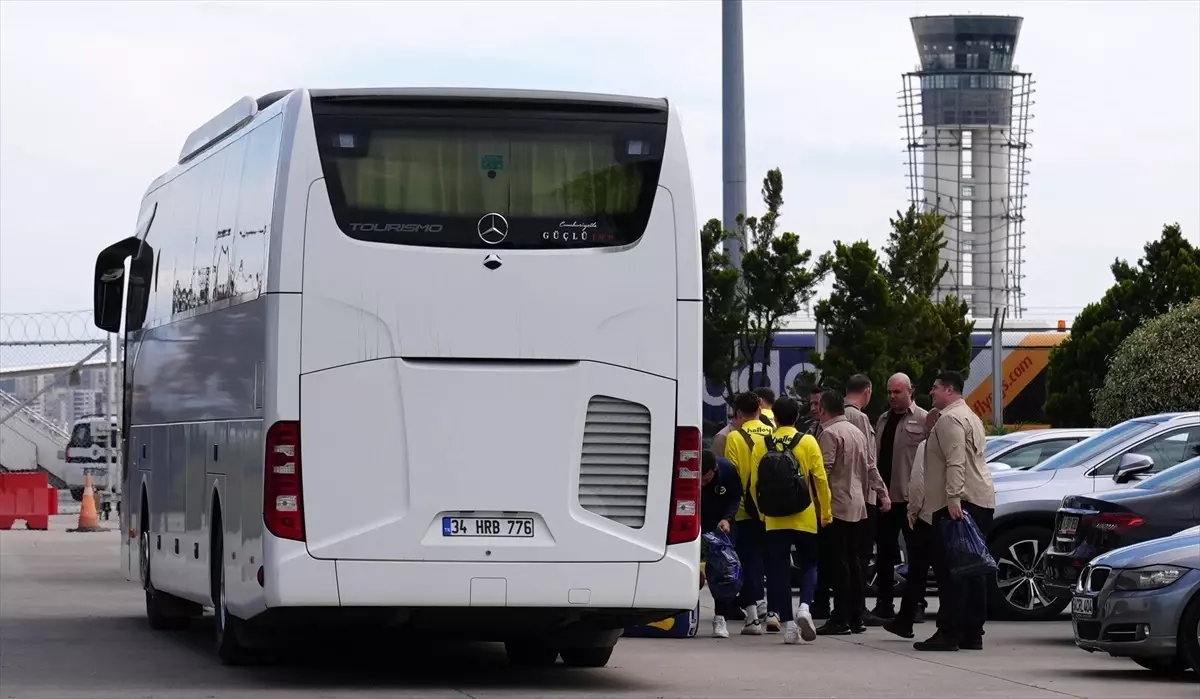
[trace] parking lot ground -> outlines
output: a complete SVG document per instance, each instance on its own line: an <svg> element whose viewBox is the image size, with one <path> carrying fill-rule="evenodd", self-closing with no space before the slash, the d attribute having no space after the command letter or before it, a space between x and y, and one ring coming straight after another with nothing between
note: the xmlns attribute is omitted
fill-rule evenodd
<svg viewBox="0 0 1200 699"><path fill-rule="evenodd" d="M145 626L141 593L116 570L117 533L69 534L74 517L56 517L50 532L0 531L0 697L27 699L144 699L302 697L512 697L925 697L1113 697L1198 698L1200 686L1194 679L1160 679L1127 660L1087 654L1073 646L1069 622L988 624L985 651L918 655L908 642L874 628L861 636L821 639L807 646L783 646L780 635L707 639L711 609L706 606L697 639L623 639L606 669L510 669L499 644L451 645L422 643L422 639L372 638L351 646L314 643L313 651L271 667L225 668L218 663L210 649L211 617L197 621L189 632L153 633ZM932 623L919 626L919 638L934 631Z"/></svg>

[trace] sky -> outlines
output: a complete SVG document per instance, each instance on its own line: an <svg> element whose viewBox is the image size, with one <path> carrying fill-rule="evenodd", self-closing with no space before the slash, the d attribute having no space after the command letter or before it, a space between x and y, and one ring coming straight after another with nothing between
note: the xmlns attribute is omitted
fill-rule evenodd
<svg viewBox="0 0 1200 699"><path fill-rule="evenodd" d="M0 313L89 309L94 256L106 245L133 233L141 197L152 180L172 166L188 133L241 97L293 87L470 86L557 89L668 97L681 112L701 221L721 216L721 10L717 0L474 2L186 2L85 3L0 1ZM1188 237L1200 244L1200 2L937 2L908 0L822 2L746 1L744 7L748 201L752 214L760 209L759 186L767 169L781 167L785 183L782 228L797 234L818 255L838 240L884 242L890 217L908 205L898 90L918 59L908 19L913 16L968 13L1024 16L1015 64L1037 80L1030 139L1024 286L1026 317L1068 318L1107 289L1113 258L1135 259L1165 223L1178 222Z"/></svg>

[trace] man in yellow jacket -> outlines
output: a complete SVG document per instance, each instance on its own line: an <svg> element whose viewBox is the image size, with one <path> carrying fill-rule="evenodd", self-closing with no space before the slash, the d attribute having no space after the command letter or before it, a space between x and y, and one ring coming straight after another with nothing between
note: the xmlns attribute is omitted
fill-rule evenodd
<svg viewBox="0 0 1200 699"><path fill-rule="evenodd" d="M765 543L768 610L768 626L782 622L785 643L793 644L803 640L810 642L816 639L816 628L809 608L816 592L818 556L818 523L827 524L832 521L831 496L820 447L813 436L799 432L796 425L800 417L800 405L791 397L783 397L774 402L773 409L777 426L769 445L766 440L754 450L748 498L758 493L759 467L770 446L778 450L791 448L812 502L800 512L785 516L759 515L765 526ZM793 546L801 573L801 598L798 613L793 612L791 598L791 575Z"/></svg>
<svg viewBox="0 0 1200 699"><path fill-rule="evenodd" d="M743 499L737 513L734 529L735 548L741 562L744 578L737 605L745 612L745 624L741 634L746 635L761 635L768 610L763 582L765 574L764 565L765 528L757 513L747 495ZM759 396L752 392L745 392L734 397L734 430L726 437L725 456L736 467L744 493L748 492L754 455L765 450L764 437L772 435L772 430L761 421Z"/></svg>

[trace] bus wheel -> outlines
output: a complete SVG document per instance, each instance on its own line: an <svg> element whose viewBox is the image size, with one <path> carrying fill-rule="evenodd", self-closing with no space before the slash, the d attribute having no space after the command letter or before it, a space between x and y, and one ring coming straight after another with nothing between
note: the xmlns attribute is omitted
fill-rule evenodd
<svg viewBox="0 0 1200 699"><path fill-rule="evenodd" d="M252 649L244 645L239 634L244 622L229 614L226 595L226 578L223 554L223 525L218 511L212 522L212 543L210 551L210 576L213 589L215 641L216 653L223 664L231 666L251 664L257 659Z"/></svg>
<svg viewBox="0 0 1200 699"><path fill-rule="evenodd" d="M560 651L564 664L574 667L599 668L607 665L614 650L613 646L601 647L564 648Z"/></svg>
<svg viewBox="0 0 1200 699"><path fill-rule="evenodd" d="M509 641L505 643L506 654L510 663L517 666L526 667L549 667L554 665L558 657L558 650L554 647L543 642L534 640L532 641Z"/></svg>

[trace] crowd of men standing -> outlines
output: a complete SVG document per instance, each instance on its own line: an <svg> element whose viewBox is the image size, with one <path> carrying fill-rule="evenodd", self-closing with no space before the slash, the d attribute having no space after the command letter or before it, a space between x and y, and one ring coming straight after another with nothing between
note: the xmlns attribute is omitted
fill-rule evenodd
<svg viewBox="0 0 1200 699"><path fill-rule="evenodd" d="M949 370L938 376L930 393L934 409L927 412L915 403L911 378L898 372L887 383L888 410L873 423L863 411L871 402L872 382L861 373L847 380L845 394L832 389L814 389L805 410L795 398L777 397L768 387L734 396L732 421L715 435L703 461L701 514L705 531L720 530L731 536L742 564L743 582L738 599L715 599L714 636L727 639L729 620L743 620L742 635L784 632L784 643L815 640L818 635L858 634L875 625L904 638L914 638L914 626L925 621L925 580L931 566L937 578L939 601L936 634L913 646L922 651L981 650L987 604L985 576L951 577L940 520L961 520L966 512L986 537L994 509L994 488L984 456L986 434L981 421L963 401L963 375ZM771 496L758 476L765 457L772 451L788 451L812 501L802 511L781 517L763 514L756 500ZM899 537L904 538L909 564L903 596L897 610L893 571L899 560ZM874 548L877 596L873 609L866 608L865 588ZM793 610L793 565L799 572L800 604ZM813 619L826 620L818 629Z"/></svg>

